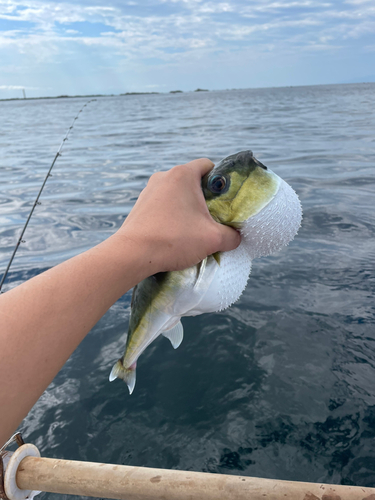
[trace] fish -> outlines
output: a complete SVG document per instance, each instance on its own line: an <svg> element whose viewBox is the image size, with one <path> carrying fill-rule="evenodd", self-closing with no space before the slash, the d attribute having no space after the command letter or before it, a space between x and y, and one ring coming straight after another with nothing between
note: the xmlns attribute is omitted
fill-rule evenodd
<svg viewBox="0 0 375 500"><path fill-rule="evenodd" d="M302 208L297 194L285 181L255 158L249 149L231 155L223 159L208 173L202 179L202 189L209 212L215 221L236 228L241 233L241 243L236 249L207 256L202 262L185 270L159 273L145 279L134 288L131 303L131 309L127 339L124 355L114 364L109 377L110 382L118 378L125 381L131 395L135 387L137 359L155 339L161 335L169 339L174 349L178 348L183 339L182 317L198 315L204 313L223 311L239 299L246 287L254 258L273 254L288 244L295 236L301 224L302 218Z"/></svg>

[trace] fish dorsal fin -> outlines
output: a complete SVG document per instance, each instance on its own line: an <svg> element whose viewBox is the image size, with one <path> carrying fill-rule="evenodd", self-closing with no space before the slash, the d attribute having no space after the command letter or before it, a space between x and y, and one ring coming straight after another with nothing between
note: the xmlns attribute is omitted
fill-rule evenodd
<svg viewBox="0 0 375 500"><path fill-rule="evenodd" d="M169 339L174 349L177 349L181 343L183 339L183 327L181 321L179 321L175 326L170 329L163 332L162 331L162 335Z"/></svg>

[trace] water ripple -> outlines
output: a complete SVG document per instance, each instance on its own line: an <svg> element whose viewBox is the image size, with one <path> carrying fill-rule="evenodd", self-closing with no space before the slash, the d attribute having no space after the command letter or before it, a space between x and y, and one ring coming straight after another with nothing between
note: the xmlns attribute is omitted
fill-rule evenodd
<svg viewBox="0 0 375 500"><path fill-rule="evenodd" d="M26 439L36 443L45 456L308 481L375 486L375 384L375 313L374 300L375 224L374 185L375 137L374 84L224 91L170 95L145 95L101 98L87 106L81 114L47 184L9 275L10 287L102 241L120 226L152 173L198 157L210 157L214 162L235 151L251 148L257 157L290 183L299 194L304 210L303 224L297 239L277 256L256 260L247 290L239 302L227 311L184 320L185 340L176 352L163 337L154 342L140 358L136 391L130 398L123 382L108 383L108 374L113 363L123 350L129 315L130 293L117 302L80 345L21 426ZM41 183L67 129L85 99L55 99L1 103L0 146L2 153L0 203L0 266L4 268Z"/></svg>

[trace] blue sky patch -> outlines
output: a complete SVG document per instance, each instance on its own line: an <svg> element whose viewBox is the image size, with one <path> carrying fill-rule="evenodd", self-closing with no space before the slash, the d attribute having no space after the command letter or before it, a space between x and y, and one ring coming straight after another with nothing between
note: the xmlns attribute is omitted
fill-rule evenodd
<svg viewBox="0 0 375 500"><path fill-rule="evenodd" d="M166 47L162 49L163 52L169 54L173 54L182 53L186 52L186 49L175 47Z"/></svg>
<svg viewBox="0 0 375 500"><path fill-rule="evenodd" d="M29 30L33 29L36 25L33 23L28 21L16 20L11 20L0 18L0 32L18 30Z"/></svg>

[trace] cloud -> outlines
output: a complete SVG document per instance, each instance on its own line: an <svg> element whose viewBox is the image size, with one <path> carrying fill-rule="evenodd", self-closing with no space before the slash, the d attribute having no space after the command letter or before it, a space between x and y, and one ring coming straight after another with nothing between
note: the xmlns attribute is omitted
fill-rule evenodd
<svg viewBox="0 0 375 500"><path fill-rule="evenodd" d="M37 87L31 87L15 85L0 85L0 90L38 90L41 88Z"/></svg>
<svg viewBox="0 0 375 500"><path fill-rule="evenodd" d="M313 44L306 46L302 49L305 51L334 51L338 50L342 48L341 46L336 46L328 44L320 43L313 43Z"/></svg>
<svg viewBox="0 0 375 500"><path fill-rule="evenodd" d="M371 3L374 1L372 0L346 0L346 2L344 3L351 5L359 5Z"/></svg>
<svg viewBox="0 0 375 500"><path fill-rule="evenodd" d="M264 1L257 0L250 5L244 5L240 2L214 2L178 0L158 3L179 4L180 12L174 11L166 15L144 14L139 10L130 14L126 6L120 7L115 4L107 6L90 6L60 2L40 2L36 0L6 0L0 7L0 18L9 22L11 27L11 21L27 22L33 25L30 29L17 29L17 37L34 37L43 33L48 40L66 42L63 35L80 35L82 30L74 28L76 23L87 23L93 26L99 22L121 34L118 38L125 45L145 44L148 51L150 46L159 49L164 45L173 44L187 49L207 46L216 47L221 38L237 40L245 38L257 32L263 32L269 44L271 36L276 36L281 32L286 35L286 41L292 34L293 29L321 26L329 30L327 18L353 20L355 25L350 27L359 31L364 23L363 17L375 17L375 9L364 3L358 4L361 8L332 9L328 3L313 2L308 0L286 2ZM108 40L89 41L88 35L82 35L82 43L87 44L108 46ZM16 44L16 38L9 29L6 37L8 45L12 38ZM66 25L65 33L59 32L58 25ZM74 36L75 43L79 43L79 36ZM313 35L313 31L306 33L307 37ZM100 39L100 35L91 38ZM364 12L363 5L368 6ZM316 33L317 38L322 34ZM264 20L264 13L268 14Z"/></svg>
<svg viewBox="0 0 375 500"><path fill-rule="evenodd" d="M360 42L375 30L375 7L372 0L338 0L334 2L322 0L256 0L249 2L242 0L213 1L199 0L143 0L139 2L131 1L109 0L106 5L95 5L89 0L80 0L76 3L62 0L3 0L0 4L0 18L6 27L0 34L0 73L17 61L20 68L30 71L50 65L63 65L76 64L78 71L99 66L116 68L110 71L121 73L125 67L168 66L179 67L182 72L186 66L205 59L230 60L233 53L260 60L267 54L273 54L277 60L293 56L295 60L313 52L343 54L355 50L369 54L370 41Z"/></svg>

